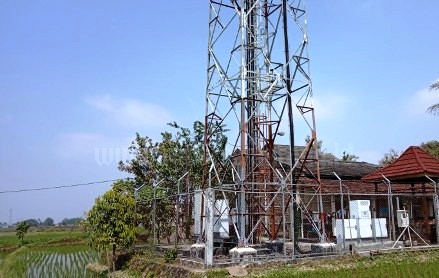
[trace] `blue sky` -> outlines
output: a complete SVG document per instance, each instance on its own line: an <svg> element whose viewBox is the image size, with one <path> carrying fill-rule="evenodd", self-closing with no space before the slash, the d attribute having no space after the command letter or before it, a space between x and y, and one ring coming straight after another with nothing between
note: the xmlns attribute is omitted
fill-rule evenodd
<svg viewBox="0 0 439 278"><path fill-rule="evenodd" d="M0 191L35 187L64 185L126 177L117 170L117 161L126 157L128 145L136 132L158 139L168 121L176 121L186 126L203 117L207 61L208 1L111 1L0 1L0 155ZM344 150L357 155L364 161L376 162L391 148L403 151L409 146L433 139L438 140L439 118L425 113L429 104L439 102L439 95L428 91L428 86L439 77L439 38L437 34L439 1L419 1L339 0L335 1L308 1L309 49L317 118L317 133L327 151L340 155ZM11 209L13 222L27 218L45 218L51 216L58 222L64 217L82 216L92 205L96 197L107 190L111 184L101 184L65 189L35 192L0 194L0 222L9 222Z"/></svg>

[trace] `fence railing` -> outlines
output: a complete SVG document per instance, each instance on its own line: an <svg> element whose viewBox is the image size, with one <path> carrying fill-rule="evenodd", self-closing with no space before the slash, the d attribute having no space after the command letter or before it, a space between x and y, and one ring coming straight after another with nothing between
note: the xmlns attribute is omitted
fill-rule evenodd
<svg viewBox="0 0 439 278"><path fill-rule="evenodd" d="M362 192L353 192L352 187L341 183L340 190L316 191L303 189L293 194L288 185L275 187L265 186L264 190L240 191L232 187L212 188L190 192L180 193L151 200L138 200L141 202L154 205L153 215L148 216L155 232L157 245L167 245L182 250L182 257L208 265L246 259L276 260L311 255L331 255L354 250L358 251L422 245L426 246L438 243L438 198L434 191L422 189L396 190L376 190L372 193ZM156 219L162 211L171 217Z"/></svg>

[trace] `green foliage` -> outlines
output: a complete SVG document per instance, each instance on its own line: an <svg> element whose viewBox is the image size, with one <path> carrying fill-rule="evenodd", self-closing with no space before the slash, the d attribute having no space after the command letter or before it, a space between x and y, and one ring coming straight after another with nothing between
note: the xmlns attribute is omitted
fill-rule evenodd
<svg viewBox="0 0 439 278"><path fill-rule="evenodd" d="M400 153L397 151L393 149L390 149L389 152L385 153L383 158L379 161L379 165L384 167L391 164L392 163L400 156Z"/></svg>
<svg viewBox="0 0 439 278"><path fill-rule="evenodd" d="M429 154L437 159L439 159L439 141L433 140L429 141L428 141L421 144L420 147L422 149Z"/></svg>
<svg viewBox="0 0 439 278"><path fill-rule="evenodd" d="M164 256L165 258L166 263L172 263L176 260L177 256L177 254L178 254L176 249L167 249L165 252Z"/></svg>
<svg viewBox="0 0 439 278"><path fill-rule="evenodd" d="M19 240L21 245L23 245L24 236L26 235L30 226L26 221L21 221L23 222L20 222L16 229L16 235Z"/></svg>
<svg viewBox="0 0 439 278"><path fill-rule="evenodd" d="M346 151L343 151L342 157L342 161L347 162L355 162L357 161L359 157L356 155L347 153Z"/></svg>
<svg viewBox="0 0 439 278"><path fill-rule="evenodd" d="M431 140L431 141L424 142L420 144L420 148L422 149L434 158L439 159L439 141L435 140ZM393 149L390 149L389 152L385 153L383 158L379 161L379 165L382 166L386 166L394 162L400 155L401 154Z"/></svg>
<svg viewBox="0 0 439 278"><path fill-rule="evenodd" d="M321 154L325 153L325 149L321 148L323 147L323 142L322 140L321 140L314 141L313 145L317 144L317 146L316 146L319 153L320 154ZM307 135L305 139L305 143L308 145L311 141L311 139L310 135Z"/></svg>
<svg viewBox="0 0 439 278"><path fill-rule="evenodd" d="M297 265L287 266L281 266L267 270L256 271L252 271L250 277L306 277L310 278L333 277L391 277L437 277L437 265L439 262L439 252L436 250L428 251L408 252L399 252L370 257L351 258L341 257L335 259L331 259L303 262Z"/></svg>
<svg viewBox="0 0 439 278"><path fill-rule="evenodd" d="M62 245L85 244L85 236L84 232L80 231L63 231L56 229L57 230L31 232L26 235L26 246L30 247L39 246L53 246ZM17 238L15 232L7 232L3 233L0 233L0 249L8 250L12 250L16 248L17 244L16 245Z"/></svg>
<svg viewBox="0 0 439 278"><path fill-rule="evenodd" d="M98 254L85 246L77 247L63 246L65 247L51 248L40 248L30 249L26 247L21 248L6 257L1 269L2 277L93 277L86 273L85 267L87 263L97 260Z"/></svg>
<svg viewBox="0 0 439 278"><path fill-rule="evenodd" d="M124 253L117 256L115 263L115 265L116 269L121 270L125 270L129 268L129 262L131 259L133 255L133 252L127 252L129 253Z"/></svg>
<svg viewBox="0 0 439 278"><path fill-rule="evenodd" d="M216 160L225 160L224 153L227 141L225 134L228 130L221 124L210 125L206 131L204 126L201 122L197 121L193 123L193 130L179 126L176 122L168 124L175 132L163 132L161 142L155 142L147 136L143 137L137 134L135 139L129 149L130 153L134 156L130 161L119 161L119 170L135 175L136 184L141 185L146 184L152 186L154 180L160 180L165 177L164 183L160 187L167 188L167 193L174 193L177 191L176 182L184 173L189 172L185 180L187 184L192 184L201 185L202 179L202 166L204 151L204 133L208 134L207 143L208 141L209 154Z"/></svg>
<svg viewBox="0 0 439 278"><path fill-rule="evenodd" d="M181 193L192 190L194 186L201 186L203 181L203 174L202 169L204 154L204 135L208 133L208 152L212 159L223 162L227 138L224 133L228 131L222 124L211 124L205 131L205 127L201 122L195 121L192 129L181 127L176 122L168 124L172 128L172 132L162 132L161 142L155 142L147 136L143 137L138 134L129 149L130 153L133 157L131 160L119 162L119 170L135 175L135 188L142 188L137 193L132 186L131 190L136 192L137 210L140 216L137 220L147 231L144 235L151 237L154 221L152 213L153 209L153 184L162 181L157 189L156 195L157 199L156 206L156 224L157 236L161 238L165 237L169 239L176 221L175 216L175 197L170 198L177 193L179 184ZM190 222L186 221L186 236L190 237ZM189 173L184 179L177 182L187 171ZM226 174L231 172L223 170Z"/></svg>
<svg viewBox="0 0 439 278"><path fill-rule="evenodd" d="M41 224L39 220L35 219L27 219L21 222L25 222L31 227L37 227L41 225L39 224ZM15 224L18 226L20 223Z"/></svg>
<svg viewBox="0 0 439 278"><path fill-rule="evenodd" d="M434 115L439 115L439 103L435 103L437 104L434 104L427 109L427 112L432 113ZM430 87L431 92L432 91L436 91L439 92L439 81L435 81L437 82L432 83Z"/></svg>
<svg viewBox="0 0 439 278"><path fill-rule="evenodd" d="M47 217L42 223L43 226L52 226L54 225L54 221L51 217Z"/></svg>
<svg viewBox="0 0 439 278"><path fill-rule="evenodd" d="M24 274L26 270L26 266L25 262L21 259L21 255L26 253L27 251L28 253L29 248L25 246L23 246L5 258L1 265L0 272L0 277L20 277L20 273L21 274Z"/></svg>
<svg viewBox="0 0 439 278"><path fill-rule="evenodd" d="M73 218L65 218L59 223L64 226L79 225L82 221L83 219L80 217L77 217Z"/></svg>
<svg viewBox="0 0 439 278"><path fill-rule="evenodd" d="M121 247L127 248L131 246L135 239L137 229L135 223L135 201L132 192L126 189L134 187L131 181L127 181L119 180L113 184L113 187L102 196L97 198L93 207L87 214L87 219L83 223L87 236L88 244L93 248L99 251L105 251L110 245L113 249L113 262L115 259L115 254L116 248Z"/></svg>

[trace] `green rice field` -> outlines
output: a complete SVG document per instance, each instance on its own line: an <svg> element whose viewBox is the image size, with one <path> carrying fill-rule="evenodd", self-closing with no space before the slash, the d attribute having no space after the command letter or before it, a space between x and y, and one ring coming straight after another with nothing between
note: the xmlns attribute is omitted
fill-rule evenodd
<svg viewBox="0 0 439 278"><path fill-rule="evenodd" d="M59 246L57 247L31 248L23 247L12 253L6 256L3 255L3 260L0 264L0 270L4 277L46 277L50 278L67 277L95 277L86 272L85 266L90 262L98 261L98 254L85 246Z"/></svg>

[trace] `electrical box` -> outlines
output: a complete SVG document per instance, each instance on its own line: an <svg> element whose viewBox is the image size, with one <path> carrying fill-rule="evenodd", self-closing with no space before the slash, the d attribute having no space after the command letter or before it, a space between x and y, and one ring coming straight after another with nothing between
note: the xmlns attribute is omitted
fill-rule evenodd
<svg viewBox="0 0 439 278"><path fill-rule="evenodd" d="M350 217L351 218L358 219L356 218L365 219L371 219L370 205L370 201L368 200L352 200L354 201L349 201Z"/></svg>
<svg viewBox="0 0 439 278"><path fill-rule="evenodd" d="M362 219L358 218L354 219L352 218L344 219L344 239L370 238L374 237L378 238L388 237L386 218L380 218ZM337 243L342 242L343 238L343 223L341 219L336 219L336 226L333 231L337 238Z"/></svg>
<svg viewBox="0 0 439 278"><path fill-rule="evenodd" d="M409 215L406 210L397 210L397 221L398 227L404 228L409 226Z"/></svg>
<svg viewBox="0 0 439 278"><path fill-rule="evenodd" d="M229 236L229 207L228 202L229 201L222 199L215 201L214 222L214 233L218 233L221 238L228 238Z"/></svg>

